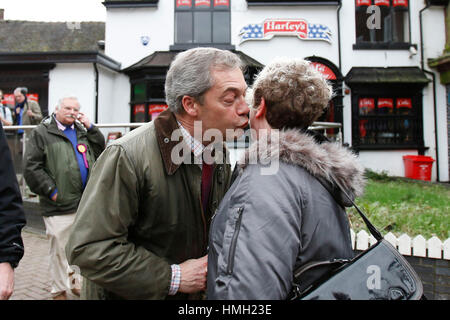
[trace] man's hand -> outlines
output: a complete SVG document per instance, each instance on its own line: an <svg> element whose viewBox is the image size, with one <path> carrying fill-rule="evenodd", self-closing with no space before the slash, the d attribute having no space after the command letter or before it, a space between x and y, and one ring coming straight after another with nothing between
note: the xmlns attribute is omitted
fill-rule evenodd
<svg viewBox="0 0 450 320"><path fill-rule="evenodd" d="M83 124L86 129L89 129L91 125L91 123L89 119L84 113L80 112L78 114L78 120Z"/></svg>
<svg viewBox="0 0 450 320"><path fill-rule="evenodd" d="M9 262L4 262L6 263L0 263L0 300L8 300L12 294L13 293L14 285L14 271Z"/></svg>
<svg viewBox="0 0 450 320"><path fill-rule="evenodd" d="M27 115L31 117L35 116L34 115L32 111L31 110L27 110Z"/></svg>
<svg viewBox="0 0 450 320"><path fill-rule="evenodd" d="M193 293L205 290L206 288L207 262L207 254L203 257L198 259L191 259L184 262L180 264L181 274L181 279L179 288L178 292L189 293Z"/></svg>

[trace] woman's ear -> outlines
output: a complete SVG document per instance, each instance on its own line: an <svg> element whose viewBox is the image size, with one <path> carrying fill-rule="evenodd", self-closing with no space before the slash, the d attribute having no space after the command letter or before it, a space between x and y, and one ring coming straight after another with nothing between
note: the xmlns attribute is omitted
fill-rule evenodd
<svg viewBox="0 0 450 320"><path fill-rule="evenodd" d="M266 107L265 101L264 97L261 97L261 100L256 112L255 117L258 118L265 117L267 108Z"/></svg>
<svg viewBox="0 0 450 320"><path fill-rule="evenodd" d="M182 104L183 108L187 114L193 117L196 117L198 114L198 106L194 98L190 96L185 95L182 99Z"/></svg>

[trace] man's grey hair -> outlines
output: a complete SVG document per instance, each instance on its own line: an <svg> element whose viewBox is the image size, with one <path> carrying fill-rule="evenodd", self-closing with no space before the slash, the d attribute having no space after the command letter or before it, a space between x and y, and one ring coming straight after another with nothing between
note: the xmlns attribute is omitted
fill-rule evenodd
<svg viewBox="0 0 450 320"><path fill-rule="evenodd" d="M81 105L78 99L78 97L72 94L67 94L63 96L58 100L57 106L56 104L56 109L60 109L61 105L62 107L63 102L65 99L69 99L76 100L80 109L81 109Z"/></svg>
<svg viewBox="0 0 450 320"><path fill-rule="evenodd" d="M244 69L244 65L239 56L229 51L213 48L195 48L179 53L172 62L166 77L165 87L166 101L171 111L175 113L183 112L182 99L184 95L195 98L200 104L203 104L203 94L214 85L214 79L212 76L212 69L224 70L233 69L237 68Z"/></svg>
<svg viewBox="0 0 450 320"><path fill-rule="evenodd" d="M16 94L18 92L19 92L25 96L25 98L28 92L28 89L25 87L16 87L18 88L14 89L13 93Z"/></svg>

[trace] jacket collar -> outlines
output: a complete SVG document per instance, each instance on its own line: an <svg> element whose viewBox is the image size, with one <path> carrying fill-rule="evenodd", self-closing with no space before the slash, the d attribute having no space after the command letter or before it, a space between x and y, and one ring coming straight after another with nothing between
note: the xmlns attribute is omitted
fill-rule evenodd
<svg viewBox="0 0 450 320"><path fill-rule="evenodd" d="M64 133L59 129L56 120L52 114L43 119L41 123L46 127L48 131L53 133L56 134L61 135L65 137ZM77 132L77 136L84 135L87 131L84 127L84 126L76 122L74 122L74 128Z"/></svg>
<svg viewBox="0 0 450 320"><path fill-rule="evenodd" d="M365 182L363 166L359 162L355 154L338 143L328 142L319 143L310 135L295 129L290 129L278 131L278 136L275 131L267 137L254 142L245 153L242 159L238 160L238 165L242 169L256 159L259 163L270 163L270 161L281 161L290 164L303 167L311 174L322 181L331 181L330 176L333 176L352 196L359 196L363 193Z"/></svg>
<svg viewBox="0 0 450 320"><path fill-rule="evenodd" d="M165 168L168 175L173 175L180 166L180 164L176 164L172 162L171 158L172 150L180 141L176 141L172 139L172 133L179 128L175 117L174 113L168 109L159 114L157 118L154 121L156 136L159 147L164 165Z"/></svg>

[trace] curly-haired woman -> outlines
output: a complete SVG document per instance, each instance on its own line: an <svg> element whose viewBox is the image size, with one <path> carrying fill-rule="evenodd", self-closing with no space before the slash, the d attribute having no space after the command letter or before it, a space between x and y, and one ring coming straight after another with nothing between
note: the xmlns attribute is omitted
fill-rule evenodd
<svg viewBox="0 0 450 320"><path fill-rule="evenodd" d="M208 299L286 299L292 287L294 269L310 262L353 257L348 219L344 207L350 205L330 181L332 175L353 197L362 194L364 184L363 171L354 154L340 145L308 130L309 126L322 115L332 96L332 89L320 73L307 61L299 59L278 59L265 67L256 78L250 98L250 121L254 142L246 152L245 157L238 164L239 174L224 198L212 222L210 230L207 293ZM324 268L305 273L300 282L303 289L328 270Z"/></svg>

